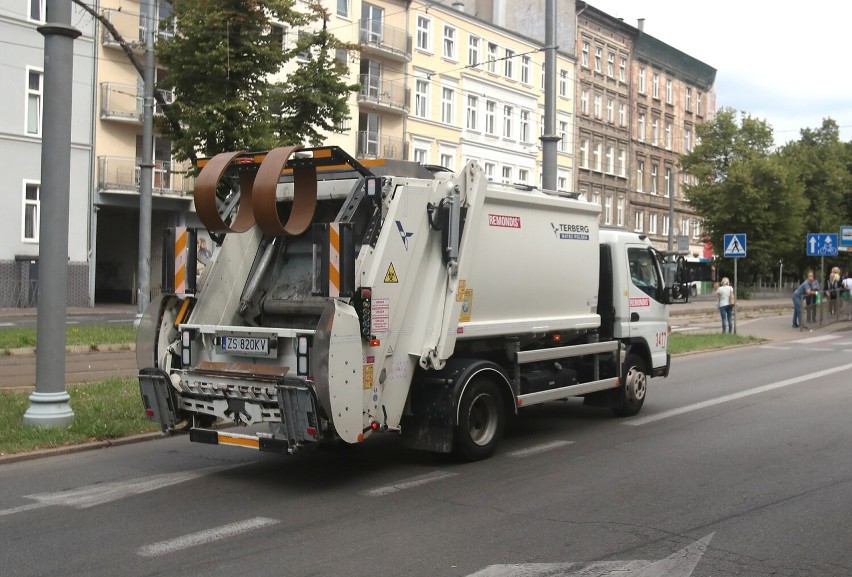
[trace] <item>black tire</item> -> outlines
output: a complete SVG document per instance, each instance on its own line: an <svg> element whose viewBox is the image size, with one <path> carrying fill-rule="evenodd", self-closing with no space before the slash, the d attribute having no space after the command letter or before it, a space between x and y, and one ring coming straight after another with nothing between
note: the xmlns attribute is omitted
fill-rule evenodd
<svg viewBox="0 0 852 577"><path fill-rule="evenodd" d="M638 354L629 354L624 362L622 373L622 385L617 391L617 399L615 404L612 408L613 413L619 417L628 417L636 415L642 408L647 392L647 383L648 377L644 362Z"/></svg>
<svg viewBox="0 0 852 577"><path fill-rule="evenodd" d="M480 377L467 386L459 402L459 418L455 430L455 454L466 461L474 461L484 459L492 455L502 435L505 426L506 412L504 401L497 384L490 378Z"/></svg>

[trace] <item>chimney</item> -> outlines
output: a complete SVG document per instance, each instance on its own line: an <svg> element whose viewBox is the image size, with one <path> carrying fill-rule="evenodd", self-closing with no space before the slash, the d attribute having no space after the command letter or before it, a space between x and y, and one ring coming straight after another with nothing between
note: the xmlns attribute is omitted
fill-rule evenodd
<svg viewBox="0 0 852 577"><path fill-rule="evenodd" d="M638 21L638 29L640 32L644 31L645 18L639 18Z"/></svg>
<svg viewBox="0 0 852 577"><path fill-rule="evenodd" d="M452 3L452 7L456 10L463 13L465 12L465 7L464 2L460 0L457 0Z"/></svg>

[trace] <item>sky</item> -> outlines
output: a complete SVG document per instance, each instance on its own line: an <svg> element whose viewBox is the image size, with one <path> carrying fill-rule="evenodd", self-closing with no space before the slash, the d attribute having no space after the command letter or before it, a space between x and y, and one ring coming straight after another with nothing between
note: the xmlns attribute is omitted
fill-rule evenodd
<svg viewBox="0 0 852 577"><path fill-rule="evenodd" d="M731 107L767 121L774 131L776 145L798 139L802 128L819 128L824 118L832 117L839 126L841 141L852 141L852 77L849 60L852 44L852 29L849 24L852 6L842 2L815 0L803 4L762 0L715 0L711 3L688 0L590 0L591 5L636 27L638 18L645 18L645 32L716 69L716 108Z"/></svg>

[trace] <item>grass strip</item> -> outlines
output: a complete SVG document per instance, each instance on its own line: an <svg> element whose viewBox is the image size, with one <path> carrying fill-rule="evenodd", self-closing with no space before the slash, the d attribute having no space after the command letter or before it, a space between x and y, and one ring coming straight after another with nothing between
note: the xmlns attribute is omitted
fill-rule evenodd
<svg viewBox="0 0 852 577"><path fill-rule="evenodd" d="M669 335L668 344L668 351L673 355L682 353L693 352L716 349L736 345L752 344L765 342L765 339L749 336L743 336L732 334L710 333L692 333L688 334L680 333L673 333Z"/></svg>
<svg viewBox="0 0 852 577"><path fill-rule="evenodd" d="M136 328L130 325L84 325L69 327L66 332L67 346L87 346L94 349L100 345L113 344L130 344L135 342ZM36 328L2 328L0 332L0 350L8 351L9 349L36 347Z"/></svg>
<svg viewBox="0 0 852 577"><path fill-rule="evenodd" d="M69 385L67 389L71 398L69 403L76 416L67 428L44 428L23 426L23 414L29 406L29 392L0 392L0 454L8 454L116 438L160 430L159 425L148 421L144 414L136 378L112 378L101 381L79 385Z"/></svg>

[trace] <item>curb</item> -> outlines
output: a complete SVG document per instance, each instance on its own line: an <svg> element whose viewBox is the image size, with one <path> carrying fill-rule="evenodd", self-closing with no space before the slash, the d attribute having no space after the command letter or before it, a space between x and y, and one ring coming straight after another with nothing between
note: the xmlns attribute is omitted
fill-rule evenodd
<svg viewBox="0 0 852 577"><path fill-rule="evenodd" d="M131 352L135 351L136 347L135 343L116 343L114 344L88 345L76 345L66 346L66 354L74 354L103 352ZM36 356L36 351L35 347L24 347L26 348L5 349L9 352L8 356Z"/></svg>
<svg viewBox="0 0 852 577"><path fill-rule="evenodd" d="M169 436L161 432L154 432L152 433L143 433L130 436L91 442L74 445L69 445L27 452L4 455L0 455L0 465L33 460L56 456L73 454L86 451L111 447L128 445L165 438Z"/></svg>

